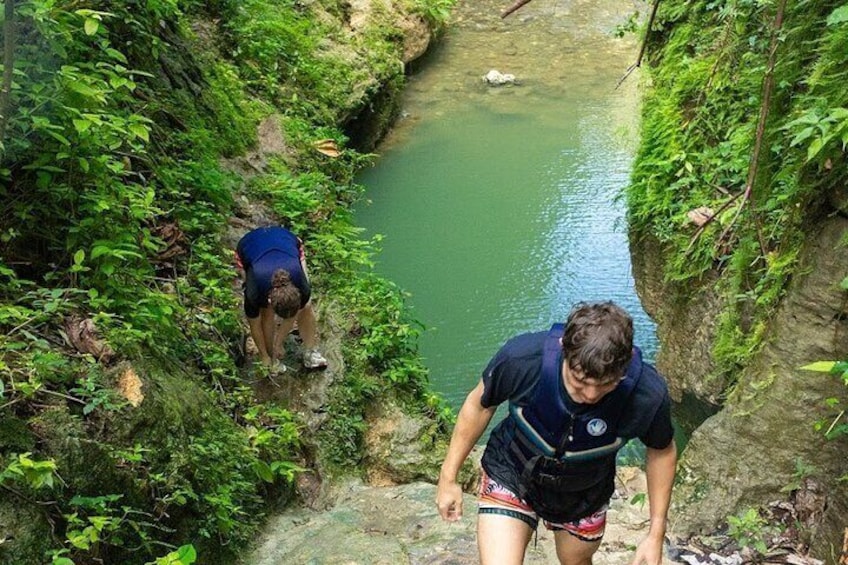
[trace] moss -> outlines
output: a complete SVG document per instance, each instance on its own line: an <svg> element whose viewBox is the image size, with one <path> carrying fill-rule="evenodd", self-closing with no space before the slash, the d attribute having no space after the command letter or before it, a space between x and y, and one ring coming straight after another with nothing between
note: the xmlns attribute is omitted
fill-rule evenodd
<svg viewBox="0 0 848 565"><path fill-rule="evenodd" d="M0 546L0 562L10 565L27 565L37 563L43 563L48 550L54 546L51 527L44 513L40 512L37 507L28 504L26 500L18 497L5 490L0 490L0 538L3 542Z"/></svg>
<svg viewBox="0 0 848 565"><path fill-rule="evenodd" d="M4 453L15 452L19 453L32 451L35 447L35 438L23 420L16 418L3 416L0 420L0 453Z"/></svg>
<svg viewBox="0 0 848 565"><path fill-rule="evenodd" d="M805 229L830 211L822 203L827 189L846 183L845 150L836 140L836 130L848 131L848 119L835 117L848 102L844 85L848 35L843 24L826 23L839 2L789 3L781 29L775 29L776 2L738 2L722 4L676 0L661 3L649 46L651 84L643 106L642 138L628 193L629 220L635 233L650 232L672 249L664 278L694 284L708 270L723 272L722 288L732 311L722 313L715 356L721 372L733 371L745 364L762 343L762 325L771 318L793 272ZM756 163L752 163L773 35L778 34L774 80L762 137L762 151ZM687 211L706 206L717 213L715 221L700 231L687 220ZM749 192L745 189L754 166L757 172Z"/></svg>

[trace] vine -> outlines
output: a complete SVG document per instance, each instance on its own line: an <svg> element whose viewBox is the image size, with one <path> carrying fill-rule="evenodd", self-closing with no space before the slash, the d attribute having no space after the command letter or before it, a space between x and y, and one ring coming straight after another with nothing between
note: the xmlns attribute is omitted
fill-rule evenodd
<svg viewBox="0 0 848 565"><path fill-rule="evenodd" d="M844 172L848 100L842 87L848 42L845 5L835 2L734 1L686 3L670 0L660 6L647 49L652 87L644 101L642 141L628 194L630 224L635 233L651 233L668 249L665 277L669 282L697 281L710 270L725 272L720 293L730 306L720 317L714 357L719 374L733 375L761 345L767 320L771 317L797 264L806 222L821 215L828 192L845 183Z"/></svg>

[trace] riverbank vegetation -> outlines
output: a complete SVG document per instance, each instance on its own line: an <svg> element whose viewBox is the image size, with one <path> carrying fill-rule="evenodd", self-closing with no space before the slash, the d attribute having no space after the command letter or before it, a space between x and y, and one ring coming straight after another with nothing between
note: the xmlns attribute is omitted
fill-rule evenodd
<svg viewBox="0 0 848 565"><path fill-rule="evenodd" d="M669 250L665 279L689 283L700 280L708 272L722 271L720 292L731 305L721 313L714 353L716 376L734 375L762 345L767 325L797 266L798 253L809 225L828 212L828 200L837 199L846 182L846 145L848 141L848 94L844 87L848 46L848 7L840 1L692 3L663 0L648 38L647 51L651 69L651 86L644 101L642 140L628 196L629 220L636 233L651 233ZM834 285L843 274L834 273Z"/></svg>
<svg viewBox="0 0 848 565"><path fill-rule="evenodd" d="M450 412L427 390L426 375L415 350L416 324L407 317L399 289L368 272L375 242L362 242L347 207L360 194L352 176L368 157L352 148L345 128L379 95L403 84L402 34L385 5L375 6L369 22L354 33L349 24L351 5L330 0L319 2L148 0L144 2L5 0L2 27L5 45L0 113L0 192L3 198L0 234L0 377L0 556L9 563L146 563L229 562L252 539L268 507L289 499L306 451L319 450L323 465L337 473L356 473L361 465L364 411L368 402L388 391L412 411L434 418L433 434L442 433ZM306 436L300 418L280 402L257 402L249 383L255 375L242 366L244 333L227 234L228 221L254 203L297 231L305 240L315 289L343 331L345 371L331 394L330 419L317 438ZM243 157L258 145L257 126L272 118L285 142L258 167ZM402 13L425 19L433 30L444 23L446 3L419 1L393 6Z"/></svg>
<svg viewBox="0 0 848 565"><path fill-rule="evenodd" d="M698 426L681 458L672 511L682 534L723 526L753 544L753 559L764 558L761 516L776 516L775 507L792 509L794 519L779 526L780 535L796 532L814 555L836 564L843 543L846 503L843 411L847 399L842 364L811 363L843 356L845 331L846 199L848 128L848 93L843 86L848 72L848 7L843 0L787 2L783 0L726 2L662 0L647 38L647 88L643 103L642 138L627 196L631 239L637 249L659 249L659 259L642 262L642 274L663 270L652 296L672 385L716 406L717 412ZM812 374L803 367L836 371L832 377Z"/></svg>

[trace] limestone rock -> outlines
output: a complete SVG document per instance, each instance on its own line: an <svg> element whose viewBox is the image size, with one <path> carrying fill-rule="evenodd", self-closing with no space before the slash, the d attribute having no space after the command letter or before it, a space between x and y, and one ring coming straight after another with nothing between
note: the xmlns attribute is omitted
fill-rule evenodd
<svg viewBox="0 0 848 565"><path fill-rule="evenodd" d="M516 77L512 74L505 74L498 71L499 70L491 69L482 79L488 84L494 86L513 85L516 81Z"/></svg>

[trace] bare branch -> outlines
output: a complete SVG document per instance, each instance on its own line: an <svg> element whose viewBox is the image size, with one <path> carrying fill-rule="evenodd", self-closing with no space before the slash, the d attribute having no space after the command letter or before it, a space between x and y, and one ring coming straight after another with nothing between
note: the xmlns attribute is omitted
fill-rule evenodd
<svg viewBox="0 0 848 565"><path fill-rule="evenodd" d="M654 23L660 0L654 0L649 18L642 41L639 53L636 62L631 65L616 85L615 89L618 89L624 81L635 69L640 67L646 50L647 43L653 24Z"/></svg>
<svg viewBox="0 0 848 565"><path fill-rule="evenodd" d="M517 0L513 5L508 8L501 14L501 19L505 18L525 5L532 0Z"/></svg>
<svg viewBox="0 0 848 565"><path fill-rule="evenodd" d="M15 38L15 0L5 0L5 18L3 27L4 39L3 73L2 88L0 88L0 146L2 146L6 128L8 121L8 114L10 110L10 100L13 77L14 64Z"/></svg>
<svg viewBox="0 0 848 565"><path fill-rule="evenodd" d="M765 130L765 125L768 117L770 106L770 101L774 83L774 70L780 30L782 26L787 0L781 0L778 6L771 37L769 57L763 83L763 93L756 133L755 143L749 163L749 168L743 197L733 219L723 231L717 242L719 246L726 240L746 204L752 203L752 193L758 170L758 165L762 148ZM761 250L764 256L767 251L759 223L756 217L754 219L756 224Z"/></svg>

